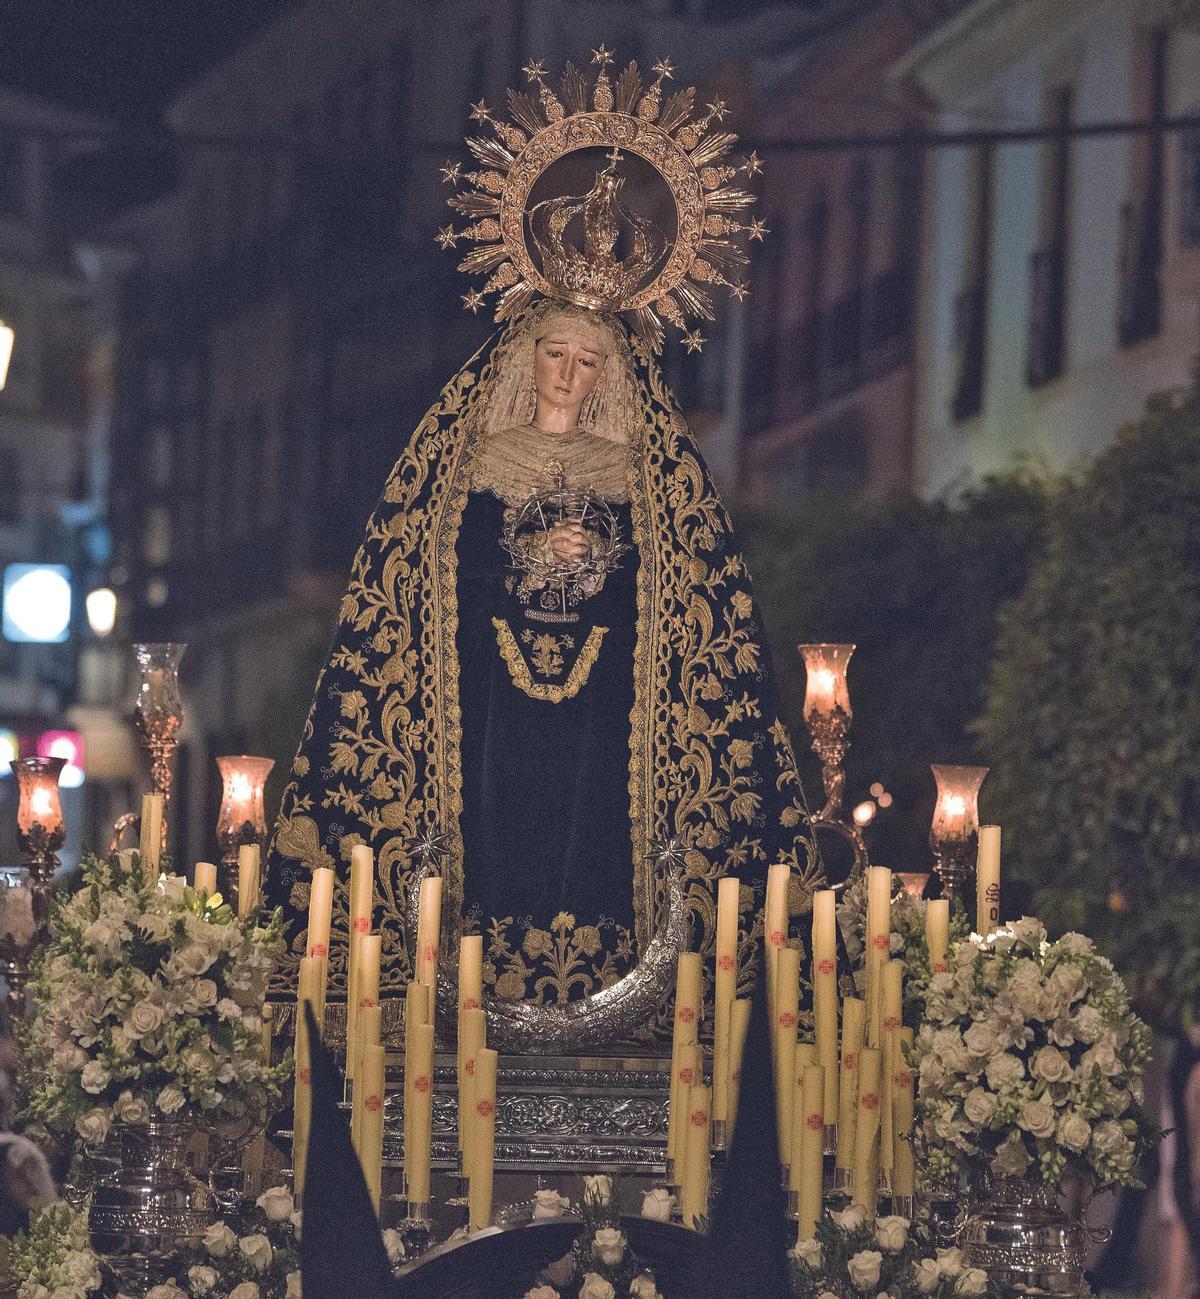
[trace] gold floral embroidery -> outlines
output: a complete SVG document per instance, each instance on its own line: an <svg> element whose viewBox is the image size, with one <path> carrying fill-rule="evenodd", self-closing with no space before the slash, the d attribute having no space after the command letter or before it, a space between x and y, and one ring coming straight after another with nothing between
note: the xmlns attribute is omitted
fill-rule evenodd
<svg viewBox="0 0 1200 1299"><path fill-rule="evenodd" d="M629 930L610 921L600 925L578 925L574 915L561 911L551 922L549 930L527 927L522 935L512 932L518 928L512 916L488 921L484 969L484 983L502 1000L528 1000L540 1005L559 1004L605 989L626 973L632 961L633 943Z"/></svg>
<svg viewBox="0 0 1200 1299"><path fill-rule="evenodd" d="M599 652L602 640L609 628L593 627L562 686L535 682L509 626L505 619L493 618L499 649L507 665L513 682L523 693L536 700L557 703L566 698L573 698L586 683Z"/></svg>
<svg viewBox="0 0 1200 1299"><path fill-rule="evenodd" d="M569 635L557 636L547 633L536 634L527 628L521 635L521 642L530 647L529 659L534 670L544 676L560 676L565 666L563 651L574 649L574 637Z"/></svg>

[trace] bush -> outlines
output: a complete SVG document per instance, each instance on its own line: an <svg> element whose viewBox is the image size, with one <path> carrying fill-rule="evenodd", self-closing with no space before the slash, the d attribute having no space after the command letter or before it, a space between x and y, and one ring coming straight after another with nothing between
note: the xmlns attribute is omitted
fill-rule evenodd
<svg viewBox="0 0 1200 1299"><path fill-rule="evenodd" d="M1153 398L1143 415L1085 474L1056 493L1045 551L1026 589L1003 615L978 736L994 767L987 786L989 806L1005 826L1005 863L1039 888L1038 911L1051 924L1081 928L1095 937L1151 1002L1142 1005L1162 1021L1196 1004L1200 984L1200 674L1200 375L1189 391Z"/></svg>

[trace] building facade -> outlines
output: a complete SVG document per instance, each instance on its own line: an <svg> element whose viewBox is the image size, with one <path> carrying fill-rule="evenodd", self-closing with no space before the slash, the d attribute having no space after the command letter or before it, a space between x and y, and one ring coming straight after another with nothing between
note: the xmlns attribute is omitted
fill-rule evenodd
<svg viewBox="0 0 1200 1299"><path fill-rule="evenodd" d="M928 164L913 479L919 491L933 495L1024 462L1055 472L1073 470L1105 448L1125 422L1139 415L1147 395L1188 381L1200 343L1200 132L1145 128L1078 135L1074 128L1099 123L1157 124L1200 112L1200 32L1177 5L1110 0L1064 5L1054 0L977 0L902 59L895 71L935 104L938 129L965 134L966 143L932 150ZM1018 142L970 139L971 132L1043 127L1041 138Z"/></svg>

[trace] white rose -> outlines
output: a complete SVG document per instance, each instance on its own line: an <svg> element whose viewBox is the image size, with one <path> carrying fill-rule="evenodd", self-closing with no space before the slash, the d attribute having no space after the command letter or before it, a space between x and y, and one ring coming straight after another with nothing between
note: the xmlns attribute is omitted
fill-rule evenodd
<svg viewBox="0 0 1200 1299"><path fill-rule="evenodd" d="M174 874L161 876L158 883L158 890L169 902L178 903L184 901L185 891L188 886L185 876Z"/></svg>
<svg viewBox="0 0 1200 1299"><path fill-rule="evenodd" d="M216 1009L219 1018L226 1021L240 1019L242 1015L242 1009L237 1002L230 998L222 998L217 1002Z"/></svg>
<svg viewBox="0 0 1200 1299"><path fill-rule="evenodd" d="M653 1276L648 1273L642 1273L633 1279L630 1285L630 1292L631 1299L661 1299Z"/></svg>
<svg viewBox="0 0 1200 1299"><path fill-rule="evenodd" d="M55 1050L53 1054L53 1062L56 1068L64 1073L80 1069L88 1062L88 1057L86 1052L74 1042L69 1040L61 1043Z"/></svg>
<svg viewBox="0 0 1200 1299"><path fill-rule="evenodd" d="M135 1098L130 1090L126 1090L121 1093L113 1107L114 1116L118 1121L132 1125L142 1125L148 1122L150 1115L150 1110L146 1101L140 1097Z"/></svg>
<svg viewBox="0 0 1200 1299"><path fill-rule="evenodd" d="M999 1052L989 1060L985 1071L989 1085L996 1091L1000 1091L1004 1086L1017 1082L1025 1076L1025 1066L1019 1057L1007 1052Z"/></svg>
<svg viewBox="0 0 1200 1299"><path fill-rule="evenodd" d="M852 1231L862 1226L866 1219L866 1213L862 1206L852 1203L845 1209L839 1212L831 1212L829 1216L840 1227L846 1231Z"/></svg>
<svg viewBox="0 0 1200 1299"><path fill-rule="evenodd" d="M1090 1078L1093 1069L1098 1069L1102 1075L1111 1076L1120 1072L1121 1067L1117 1061L1112 1045L1101 1040L1088 1049L1080 1060L1079 1069L1084 1078Z"/></svg>
<svg viewBox="0 0 1200 1299"><path fill-rule="evenodd" d="M642 1206L642 1216L657 1221L665 1222L669 1221L676 1199L675 1195L662 1187L655 1187L644 1194Z"/></svg>
<svg viewBox="0 0 1200 1299"><path fill-rule="evenodd" d="M818 1299L838 1299L838 1296L834 1292L827 1290L820 1292Z"/></svg>
<svg viewBox="0 0 1200 1299"><path fill-rule="evenodd" d="M1055 992L1069 1004L1081 996L1086 988L1086 979L1081 969L1075 964L1061 964L1056 967L1050 977L1050 983Z"/></svg>
<svg viewBox="0 0 1200 1299"><path fill-rule="evenodd" d="M228 1299L260 1299L260 1291L258 1285L252 1281L245 1281L240 1283L229 1292Z"/></svg>
<svg viewBox="0 0 1200 1299"><path fill-rule="evenodd" d="M1080 1153L1086 1149L1091 1137L1090 1124L1078 1113L1069 1113L1063 1117L1058 1126L1057 1140L1059 1144L1076 1153Z"/></svg>
<svg viewBox="0 0 1200 1299"><path fill-rule="evenodd" d="M957 1277L962 1269L962 1251L958 1248L946 1248L937 1250L937 1265L942 1275L946 1277Z"/></svg>
<svg viewBox="0 0 1200 1299"><path fill-rule="evenodd" d="M215 1258L223 1259L229 1256L237 1244L237 1238L233 1231L223 1222L217 1222L209 1226L206 1230L203 1241L203 1245L208 1254Z"/></svg>
<svg viewBox="0 0 1200 1299"><path fill-rule="evenodd" d="M967 1268L962 1271L955 1283L955 1292L958 1294L974 1296L983 1294L987 1291L988 1280L987 1273L981 1269L975 1268Z"/></svg>
<svg viewBox="0 0 1200 1299"><path fill-rule="evenodd" d="M285 1299L302 1299L301 1273L298 1269L288 1273L286 1277L286 1288Z"/></svg>
<svg viewBox="0 0 1200 1299"><path fill-rule="evenodd" d="M212 979L202 978L196 980L191 990L191 1001L200 1008L207 1008L215 1006L218 1000L218 989L216 984Z"/></svg>
<svg viewBox="0 0 1200 1299"><path fill-rule="evenodd" d="M165 942L169 939L172 925L171 919L165 915L147 913L137 918L137 926L151 941L160 943Z"/></svg>
<svg viewBox="0 0 1200 1299"><path fill-rule="evenodd" d="M146 1291L145 1299L186 1299L185 1293L172 1283L163 1283L154 1286Z"/></svg>
<svg viewBox="0 0 1200 1299"><path fill-rule="evenodd" d="M1053 1135L1055 1128L1055 1119L1053 1107L1043 1101L1031 1100L1022 1105L1018 1118L1019 1125L1037 1138L1047 1138Z"/></svg>
<svg viewBox="0 0 1200 1299"><path fill-rule="evenodd" d="M615 1299L615 1291L613 1286L597 1273L590 1272L585 1274L579 1292L579 1299Z"/></svg>
<svg viewBox="0 0 1200 1299"><path fill-rule="evenodd" d="M212 1290L218 1281L218 1274L216 1270L206 1265L194 1265L187 1270L188 1282L193 1294L198 1295L206 1294Z"/></svg>
<svg viewBox="0 0 1200 1299"><path fill-rule="evenodd" d="M964 1042L968 1049L973 1055L985 1057L989 1056L994 1048L995 1042L994 1030L991 1025L984 1021L973 1022L963 1035Z"/></svg>
<svg viewBox="0 0 1200 1299"><path fill-rule="evenodd" d="M560 1299L559 1293L553 1286L547 1285L539 1285L527 1291L522 1299Z"/></svg>
<svg viewBox="0 0 1200 1299"><path fill-rule="evenodd" d="M875 1224L875 1236L880 1248L889 1253L898 1252L904 1248L907 1238L909 1223L907 1219L898 1215L877 1217Z"/></svg>
<svg viewBox="0 0 1200 1299"><path fill-rule="evenodd" d="M561 1217L569 1205L569 1200L554 1189L541 1189L534 1192L532 1216L534 1220L553 1219Z"/></svg>
<svg viewBox="0 0 1200 1299"><path fill-rule="evenodd" d="M1041 945L1046 939L1046 930L1039 920L1029 917L1024 917L1010 926L1014 939L1021 942L1034 949L1039 949Z"/></svg>
<svg viewBox="0 0 1200 1299"><path fill-rule="evenodd" d="M941 1271L936 1260L931 1258L926 1258L917 1262L915 1270L915 1278L918 1289L925 1294L931 1294L937 1289L941 1282Z"/></svg>
<svg viewBox="0 0 1200 1299"><path fill-rule="evenodd" d="M977 1127L985 1128L991 1119L997 1107L998 1099L993 1093L987 1091L980 1087L975 1087L966 1096L963 1103L964 1112L968 1120Z"/></svg>
<svg viewBox="0 0 1200 1299"><path fill-rule="evenodd" d="M139 1039L157 1030L163 1022L163 1008L154 1001L143 999L135 1004L129 1013L124 1027L127 1035L133 1039Z"/></svg>
<svg viewBox="0 0 1200 1299"><path fill-rule="evenodd" d="M1054 945L1056 951L1072 954L1088 954L1094 950L1094 945L1091 939L1076 932L1069 932L1061 937Z"/></svg>
<svg viewBox="0 0 1200 1299"><path fill-rule="evenodd" d="M824 1261L821 1247L815 1236L798 1241L793 1251L794 1255L808 1267L814 1270L819 1269Z"/></svg>
<svg viewBox="0 0 1200 1299"><path fill-rule="evenodd" d="M195 978L205 973L213 963L214 954L198 944L192 943L175 953L168 963L173 977L178 978Z"/></svg>
<svg viewBox="0 0 1200 1299"><path fill-rule="evenodd" d="M240 1253L259 1272L263 1271L270 1263L273 1256L273 1249L266 1234L256 1233L241 1238L238 1243Z"/></svg>
<svg viewBox="0 0 1200 1299"><path fill-rule="evenodd" d="M624 1256L626 1241L623 1233L614 1228L599 1228L593 1238L592 1253L607 1266L618 1266Z"/></svg>
<svg viewBox="0 0 1200 1299"><path fill-rule="evenodd" d="M1095 1150L1102 1156L1110 1156L1118 1152L1123 1146L1125 1139L1124 1134L1119 1124L1112 1120L1107 1120L1097 1125L1092 1136L1092 1144Z"/></svg>
<svg viewBox="0 0 1200 1299"><path fill-rule="evenodd" d="M100 1144L107 1138L111 1123L111 1113L106 1107L96 1107L78 1116L75 1122L75 1129L86 1144L94 1146Z"/></svg>
<svg viewBox="0 0 1200 1299"><path fill-rule="evenodd" d="M111 1080L111 1074L100 1061L92 1060L85 1065L81 1074L80 1085L85 1092L96 1095L103 1091Z"/></svg>
<svg viewBox="0 0 1200 1299"><path fill-rule="evenodd" d="M584 1175L584 1201L597 1205L605 1205L611 1203L612 1193L612 1177L608 1175Z"/></svg>
<svg viewBox="0 0 1200 1299"><path fill-rule="evenodd" d="M165 1114L170 1115L177 1113L183 1107L186 1099L182 1091L173 1084L169 1084L161 1090L156 1100L156 1107Z"/></svg>
<svg viewBox="0 0 1200 1299"><path fill-rule="evenodd" d="M882 1261L882 1254L875 1250L862 1250L851 1256L846 1264L850 1277L856 1288L863 1290L872 1289L878 1284Z"/></svg>
<svg viewBox="0 0 1200 1299"><path fill-rule="evenodd" d="M399 1231L393 1228L385 1228L382 1232L382 1240L390 1263L395 1267L405 1261L405 1249L403 1237Z"/></svg>
<svg viewBox="0 0 1200 1299"><path fill-rule="evenodd" d="M276 1186L267 1189L256 1199L256 1205L262 1210L270 1222L283 1222L289 1220L295 1208L294 1200L291 1194L285 1187Z"/></svg>
<svg viewBox="0 0 1200 1299"><path fill-rule="evenodd" d="M1069 1080L1072 1071L1069 1061L1065 1055L1052 1046L1044 1046L1033 1057L1032 1068L1034 1075L1053 1083Z"/></svg>

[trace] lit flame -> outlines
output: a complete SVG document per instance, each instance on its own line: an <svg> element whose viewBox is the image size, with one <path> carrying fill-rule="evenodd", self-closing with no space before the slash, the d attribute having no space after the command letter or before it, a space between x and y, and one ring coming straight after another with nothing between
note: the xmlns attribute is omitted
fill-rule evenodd
<svg viewBox="0 0 1200 1299"><path fill-rule="evenodd" d="M965 817L966 809L966 800L963 795L950 793L944 796L942 802L943 813L949 818L957 819Z"/></svg>
<svg viewBox="0 0 1200 1299"><path fill-rule="evenodd" d="M230 797L232 801L242 803L250 801L253 795L253 787L249 777L242 771L235 771L230 778Z"/></svg>
<svg viewBox="0 0 1200 1299"><path fill-rule="evenodd" d="M45 820L53 815L53 799L50 789L40 786L33 789L30 798L30 810L33 817L40 821Z"/></svg>

